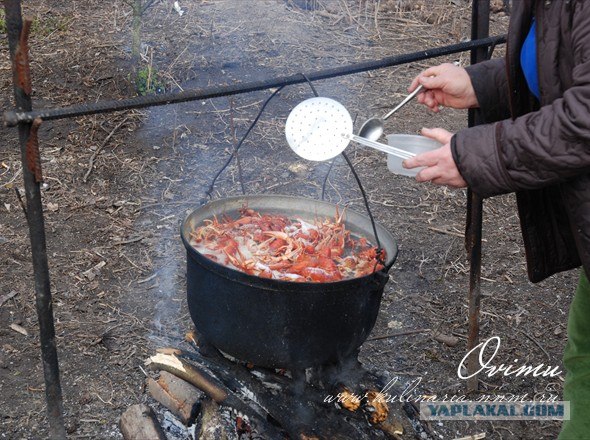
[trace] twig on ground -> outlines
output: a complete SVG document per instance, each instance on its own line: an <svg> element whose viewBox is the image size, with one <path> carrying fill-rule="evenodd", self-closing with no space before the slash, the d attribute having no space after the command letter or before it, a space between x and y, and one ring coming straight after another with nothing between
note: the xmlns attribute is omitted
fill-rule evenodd
<svg viewBox="0 0 590 440"><path fill-rule="evenodd" d="M378 40L382 40L381 35L379 29L379 23L378 23L380 4L381 0L377 0L375 3L374 8L374 23L376 34Z"/></svg>
<svg viewBox="0 0 590 440"><path fill-rule="evenodd" d="M117 130L129 120L129 118L125 117L107 136L104 140L102 144L98 147L92 155L89 161L88 169L83 178L83 182L86 183L89 177L93 170L94 166L94 162L97 156L101 151L108 143Z"/></svg>
<svg viewBox="0 0 590 440"><path fill-rule="evenodd" d="M156 277L157 275L157 273L155 273L147 278L140 280L137 281L137 284L143 284L150 281Z"/></svg>
<svg viewBox="0 0 590 440"><path fill-rule="evenodd" d="M463 238L465 237L464 234L461 234L456 232L438 228L432 227L428 227L427 229L432 231L447 235Z"/></svg>
<svg viewBox="0 0 590 440"><path fill-rule="evenodd" d="M477 434L476 434L459 438L454 439L456 440L480 440L486 438L486 434L484 433L479 433Z"/></svg>
<svg viewBox="0 0 590 440"><path fill-rule="evenodd" d="M14 290L0 297L0 307L7 301L16 296L18 293L18 292Z"/></svg>
<svg viewBox="0 0 590 440"><path fill-rule="evenodd" d="M11 179L7 182L2 185L6 188L10 188L10 185L19 177L22 172L22 168L19 168L14 174Z"/></svg>
<svg viewBox="0 0 590 440"><path fill-rule="evenodd" d="M526 332L519 329L518 330L518 331L529 339L539 347L544 353L547 356L548 360L551 360L551 358L549 354L543 346L534 338Z"/></svg>
<svg viewBox="0 0 590 440"><path fill-rule="evenodd" d="M411 330L385 335L373 337L366 340L367 341L372 341L386 339L409 335L421 333L426 333L431 331L431 329L414 329L416 330Z"/></svg>
<svg viewBox="0 0 590 440"><path fill-rule="evenodd" d="M113 242L111 246L109 247L113 247L115 246L128 244L140 241L147 237L143 235L135 237L126 240L118 241Z"/></svg>
<svg viewBox="0 0 590 440"><path fill-rule="evenodd" d="M14 187L17 198L25 216L26 217L28 218L28 214L27 211L26 206L23 200L19 190L17 187Z"/></svg>

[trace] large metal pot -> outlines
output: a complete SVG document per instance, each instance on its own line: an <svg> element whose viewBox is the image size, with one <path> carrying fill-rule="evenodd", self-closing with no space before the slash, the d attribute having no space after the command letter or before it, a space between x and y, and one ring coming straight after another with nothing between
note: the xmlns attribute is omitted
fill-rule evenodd
<svg viewBox="0 0 590 440"><path fill-rule="evenodd" d="M189 233L213 215L227 214L237 216L238 210L245 205L259 212L277 213L310 221L323 217L334 217L337 205L305 198L277 195L255 195L216 200L193 211L182 224L181 236L187 251L187 291L189 311L196 328L209 343L238 359L267 367L298 369L328 364L354 353L367 338L376 321L384 287L388 279L387 273L397 257L397 245L392 235L379 224L377 230L381 245L387 251L387 262L383 270L365 277L329 283L301 283L260 278L225 267L203 256L189 244ZM373 232L369 218L347 209L345 216L346 229L371 239Z"/></svg>

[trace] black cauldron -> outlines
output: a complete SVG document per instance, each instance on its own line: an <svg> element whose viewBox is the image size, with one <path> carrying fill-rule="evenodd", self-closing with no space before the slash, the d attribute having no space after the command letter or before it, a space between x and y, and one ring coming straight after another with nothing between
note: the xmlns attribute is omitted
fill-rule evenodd
<svg viewBox="0 0 590 440"><path fill-rule="evenodd" d="M387 254L387 261L383 270L364 277L329 283L303 283L259 278L221 265L203 256L189 244L190 232L214 215L226 214L237 217L239 209L245 205L261 213L275 213L312 222L318 218L334 217L337 205L299 197L276 195L253 195L216 200L193 211L182 224L181 236L187 251L187 291L189 311L197 330L209 343L235 358L265 367L299 369L333 363L355 353L368 336L375 323L389 270L397 257L397 245L392 235L381 226L377 225L379 239ZM346 210L344 221L351 232L371 239L374 235L369 218L350 210Z"/></svg>

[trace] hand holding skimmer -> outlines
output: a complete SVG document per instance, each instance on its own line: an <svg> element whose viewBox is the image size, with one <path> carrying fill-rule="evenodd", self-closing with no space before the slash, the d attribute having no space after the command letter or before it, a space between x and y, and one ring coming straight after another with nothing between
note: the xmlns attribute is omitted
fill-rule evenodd
<svg viewBox="0 0 590 440"><path fill-rule="evenodd" d="M286 139L291 149L302 158L314 161L323 161L328 160L343 152L350 142L353 141L389 154L395 155L404 159L414 156L414 154L391 146L366 139L353 134L353 124L351 116L345 107L333 99L322 97L314 97L301 102L291 111L286 122Z"/></svg>

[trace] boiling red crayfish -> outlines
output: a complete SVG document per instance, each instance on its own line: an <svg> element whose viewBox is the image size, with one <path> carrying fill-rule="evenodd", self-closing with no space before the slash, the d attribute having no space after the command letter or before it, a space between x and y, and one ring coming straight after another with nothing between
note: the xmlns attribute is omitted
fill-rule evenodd
<svg viewBox="0 0 590 440"><path fill-rule="evenodd" d="M280 215L262 214L245 207L240 210L240 217L236 219L224 215L220 220L216 217L204 221L204 225L191 232L191 244L203 255L217 262L260 277L302 282L332 282L367 275L383 268L383 262L386 257L385 252L369 244L365 238L354 238L346 228L338 211L334 220L326 219L312 224L300 219L292 220Z"/></svg>

